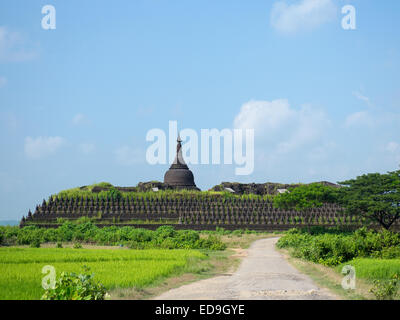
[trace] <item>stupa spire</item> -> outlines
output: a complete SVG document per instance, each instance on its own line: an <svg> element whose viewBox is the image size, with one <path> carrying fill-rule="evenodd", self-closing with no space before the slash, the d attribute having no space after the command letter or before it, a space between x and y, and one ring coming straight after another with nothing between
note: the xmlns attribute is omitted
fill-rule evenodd
<svg viewBox="0 0 400 320"><path fill-rule="evenodd" d="M180 137L180 135L178 132L177 143L177 151L176 156L174 160L173 164L182 165L186 166L186 164L183 158L182 151L182 145L181 143L182 141Z"/></svg>

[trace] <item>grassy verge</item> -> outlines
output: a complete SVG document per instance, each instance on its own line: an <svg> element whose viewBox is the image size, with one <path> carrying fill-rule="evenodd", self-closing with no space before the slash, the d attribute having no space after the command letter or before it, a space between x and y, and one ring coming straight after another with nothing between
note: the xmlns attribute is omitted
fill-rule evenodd
<svg viewBox="0 0 400 320"><path fill-rule="evenodd" d="M311 278L318 286L326 288L343 300L367 300L374 299L374 297L369 291L372 285L371 282L365 279L360 279L357 275L356 282L356 288L353 290L347 290L343 289L341 283L344 276L341 273L341 268L338 267L334 268L311 262L301 259L292 257L287 249L278 249L278 251L282 253L289 262L294 267Z"/></svg>
<svg viewBox="0 0 400 320"><path fill-rule="evenodd" d="M384 259L362 258L358 258L346 263L347 265L351 265L355 268L357 277L363 279L367 280L371 282L375 280L388 280L392 278L396 274L400 275L400 259ZM336 270L340 270L342 266L338 266Z"/></svg>
<svg viewBox="0 0 400 320"><path fill-rule="evenodd" d="M310 275L318 283L331 289L346 299L394 299L398 298L399 287L397 278L400 274L400 233L390 232L386 230L376 231L364 227L352 232L346 232L336 229L316 229L304 230L292 229L277 241L277 247L289 251L292 263L303 272ZM356 290L342 290L341 283L345 276L340 273L345 265L353 266L355 272Z"/></svg>

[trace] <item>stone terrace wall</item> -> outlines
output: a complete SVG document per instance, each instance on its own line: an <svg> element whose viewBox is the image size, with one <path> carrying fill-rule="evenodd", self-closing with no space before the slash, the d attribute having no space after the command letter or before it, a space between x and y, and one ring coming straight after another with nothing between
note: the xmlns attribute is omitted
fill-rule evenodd
<svg viewBox="0 0 400 320"><path fill-rule="evenodd" d="M58 218L74 220L83 217L96 218L99 224L136 225L139 219L142 226L149 224L155 227L157 223L181 225L188 229L215 229L217 225L227 229L280 230L285 230L290 228L313 225L326 226L361 226L365 222L358 217L345 215L343 209L335 205L327 204L320 208L312 210L309 214L292 210L282 210L274 208L271 200L239 198L225 198L221 197L209 198L187 198L169 197L158 199L149 199L138 197L132 197L118 200L93 198L94 199L72 198L43 201L42 205L38 205L34 213L29 212L27 217L21 221L21 226L32 223L44 226L57 224Z"/></svg>

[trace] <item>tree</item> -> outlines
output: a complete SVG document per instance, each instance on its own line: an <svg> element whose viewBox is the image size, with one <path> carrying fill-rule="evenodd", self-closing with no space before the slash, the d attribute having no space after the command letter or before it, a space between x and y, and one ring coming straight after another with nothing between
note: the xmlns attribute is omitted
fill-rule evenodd
<svg viewBox="0 0 400 320"><path fill-rule="evenodd" d="M111 188L111 189L107 191L107 197L109 197L114 200L118 200L117 201L121 199L122 197L122 193L114 187Z"/></svg>
<svg viewBox="0 0 400 320"><path fill-rule="evenodd" d="M307 214L309 214L313 208L321 207L325 203L331 203L337 201L337 188L336 188L318 183L313 183L311 184L298 186L288 192L276 195L274 198L274 206L278 208L288 210L293 209L300 212L304 212Z"/></svg>
<svg viewBox="0 0 400 320"><path fill-rule="evenodd" d="M340 204L347 209L347 213L364 217L370 220L378 222L385 229L389 230L393 223L400 218L400 170L384 174L374 173L366 174L350 180L338 182L345 187L340 189Z"/></svg>

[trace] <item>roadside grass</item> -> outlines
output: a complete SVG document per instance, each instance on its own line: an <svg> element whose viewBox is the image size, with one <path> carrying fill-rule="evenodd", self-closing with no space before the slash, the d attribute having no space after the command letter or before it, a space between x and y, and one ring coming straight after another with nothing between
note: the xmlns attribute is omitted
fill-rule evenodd
<svg viewBox="0 0 400 320"><path fill-rule="evenodd" d="M346 299L395 299L399 288L396 280L400 273L400 233L383 230L377 231L364 227L351 232L344 232L340 230L315 228L307 231L295 229L289 230L277 243L276 247L281 249L290 256L289 260L300 270L314 278L316 282L331 289ZM353 266L355 273L356 289L352 290L343 289L341 285L346 276L341 272L345 266Z"/></svg>
<svg viewBox="0 0 400 320"><path fill-rule="evenodd" d="M396 274L400 275L400 259L385 259L363 258L356 258L336 268L340 270L343 265L351 265L355 268L356 272L356 277L370 281L379 280L388 280L392 278Z"/></svg>
<svg viewBox="0 0 400 320"><path fill-rule="evenodd" d="M174 288L200 280L208 278L231 271L233 266L238 264L237 258L233 257L234 252L229 249L222 251L202 251L203 254L207 256L207 259L189 259L187 265L183 268L165 277L161 277L147 286L141 287L117 288L109 292L112 300L139 300L150 299L159 295L164 292Z"/></svg>
<svg viewBox="0 0 400 320"><path fill-rule="evenodd" d="M356 288L353 290L344 290L341 284L344 276L341 272L343 266L352 263L346 263L340 267L329 267L291 256L290 251L283 249L277 249L280 253L284 255L288 262L302 273L308 276L320 287L326 288L343 300L373 300L374 296L369 291L372 286L372 282L365 279L362 279L358 276L356 268Z"/></svg>

